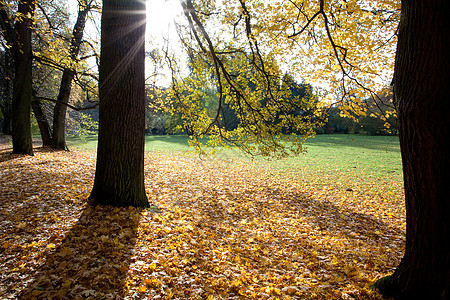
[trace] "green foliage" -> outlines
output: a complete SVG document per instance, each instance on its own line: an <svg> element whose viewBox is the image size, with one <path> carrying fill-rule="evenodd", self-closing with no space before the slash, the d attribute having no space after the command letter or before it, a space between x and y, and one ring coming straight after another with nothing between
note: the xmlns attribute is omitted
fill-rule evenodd
<svg viewBox="0 0 450 300"><path fill-rule="evenodd" d="M32 136L36 136L40 134L40 132L38 124L35 116L33 112L31 112L31 132Z"/></svg>
<svg viewBox="0 0 450 300"><path fill-rule="evenodd" d="M326 134L335 133L344 133L346 134L352 132L353 134L356 130L358 125L354 120L340 115L340 110L335 107L331 107L328 111L328 119L325 125L324 125L322 133L328 133Z"/></svg>
<svg viewBox="0 0 450 300"><path fill-rule="evenodd" d="M358 115L354 114L349 117L349 111L343 115L340 109L334 106L328 109L328 119L325 125L321 128L316 129L316 133L363 133L371 135L397 135L397 122L396 115L390 112L393 106L391 97L383 96L385 97L380 97L375 100L371 99L365 99L365 104L368 109L369 114Z"/></svg>
<svg viewBox="0 0 450 300"><path fill-rule="evenodd" d="M83 113L79 112L75 114L72 112L72 118L68 119L69 122L67 128L67 132L68 136L74 137L78 137L83 140L86 140L86 137L97 133L98 129L98 121L93 120L90 115Z"/></svg>

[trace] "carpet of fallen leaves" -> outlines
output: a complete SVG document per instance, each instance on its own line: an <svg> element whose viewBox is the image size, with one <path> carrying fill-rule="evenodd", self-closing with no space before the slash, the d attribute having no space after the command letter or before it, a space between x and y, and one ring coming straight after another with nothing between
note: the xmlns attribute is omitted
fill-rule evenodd
<svg viewBox="0 0 450 300"><path fill-rule="evenodd" d="M301 182L277 176L238 160L200 159L190 156L171 156L148 152L145 159L146 189L149 201L161 211L92 206L87 200L93 181L95 166L95 152L53 152L43 148L36 148L35 156L11 155L11 144L2 142L0 146L0 298L5 299L330 299L382 299L378 293L369 289L374 280L390 273L399 262L404 248L404 210L400 195L398 202L388 201L356 191L336 190L308 191Z"/></svg>

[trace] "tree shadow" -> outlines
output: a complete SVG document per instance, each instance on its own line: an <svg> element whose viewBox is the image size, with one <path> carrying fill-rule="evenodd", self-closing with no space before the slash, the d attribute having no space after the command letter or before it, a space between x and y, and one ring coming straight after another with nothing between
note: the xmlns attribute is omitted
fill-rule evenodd
<svg viewBox="0 0 450 300"><path fill-rule="evenodd" d="M25 156L29 156L25 154L14 154L12 153L13 149L10 142L9 143L4 141L0 139L0 163L16 159ZM33 149L34 153L50 153L60 151L52 148L48 146L38 146L39 141L33 140Z"/></svg>
<svg viewBox="0 0 450 300"><path fill-rule="evenodd" d="M334 199L317 199L302 191L285 186L279 187L261 184L256 189L244 187L252 185L247 182L236 189L225 178L223 184L218 184L219 189L212 187L205 194L211 196L194 202L180 201L175 204L186 209L196 209L203 217L195 221L195 227L200 231L213 233L214 237L198 256L199 262L206 253L214 252L214 248L225 248L234 268L262 274L269 273L284 276L301 277L303 283L298 283L298 288L304 292L308 291L324 295L332 295L338 289L344 290L351 286L360 299L370 298L364 290L378 275L391 272L393 267L397 265L403 253L405 233L400 224L388 222L349 204L347 206L334 203ZM233 292L223 289L228 296L237 296ZM205 266L212 263L201 261ZM206 244L198 238L197 243ZM335 298L340 298L336 293Z"/></svg>
<svg viewBox="0 0 450 300"><path fill-rule="evenodd" d="M134 254L134 246L136 242L136 233L139 222L140 215L138 210L133 208L117 208L106 206L96 206L89 203L82 213L76 224L72 227L59 246L52 244L47 244L47 249L52 250L45 258L45 262L36 273L33 282L20 294L20 299L50 299L54 298L65 299L91 298L100 299L113 299L122 298L126 292L126 281L128 270Z"/></svg>
<svg viewBox="0 0 450 300"><path fill-rule="evenodd" d="M25 155L20 154L12 154L12 147L10 148L5 148L1 150L0 151L0 163L16 159Z"/></svg>

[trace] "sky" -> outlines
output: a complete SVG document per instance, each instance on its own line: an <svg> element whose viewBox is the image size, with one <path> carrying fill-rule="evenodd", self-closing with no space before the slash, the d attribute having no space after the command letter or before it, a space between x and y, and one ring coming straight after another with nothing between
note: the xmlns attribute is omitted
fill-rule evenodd
<svg viewBox="0 0 450 300"><path fill-rule="evenodd" d="M163 47L167 38L170 42L172 48L177 46L177 35L173 19L182 14L182 10L179 0L144 0L146 3L147 24L146 31L146 51L150 51L155 48L159 48ZM95 40L100 38L100 14L92 14L94 20L87 21L84 37L87 39ZM71 15L72 22L75 23L78 10L78 0L68 0L68 8ZM170 78L168 70L158 70L162 74L158 78L156 84L160 86L166 86L170 84ZM147 76L154 72L154 67L151 63L150 59L146 59L146 70ZM92 60L91 64L95 67L95 60Z"/></svg>
<svg viewBox="0 0 450 300"><path fill-rule="evenodd" d="M177 15L181 14L181 6L178 0L147 0L147 35L156 36L162 33L165 36L174 34L174 25L172 21Z"/></svg>

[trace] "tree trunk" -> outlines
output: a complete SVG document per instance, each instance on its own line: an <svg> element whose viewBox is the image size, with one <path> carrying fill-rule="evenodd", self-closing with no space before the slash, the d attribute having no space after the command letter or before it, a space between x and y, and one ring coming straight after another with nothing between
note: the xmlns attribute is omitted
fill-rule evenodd
<svg viewBox="0 0 450 300"><path fill-rule="evenodd" d="M9 102L11 102L10 99L6 99L4 105L5 103L5 109L2 111L3 115L2 133L6 134L7 135L11 135L12 133L12 121L11 117L12 111L11 105L13 104Z"/></svg>
<svg viewBox="0 0 450 300"><path fill-rule="evenodd" d="M3 114L3 118L2 131L4 134L11 135L12 133L12 110L13 88L13 81L15 70L14 60L14 56L10 48L6 48L4 51L5 54L4 59L4 64L6 68L5 73L6 76L3 79L4 83L3 90L3 95L4 99L2 112Z"/></svg>
<svg viewBox="0 0 450 300"><path fill-rule="evenodd" d="M18 8L18 13L23 16L16 21L16 40L14 52L15 56L15 74L13 90L12 117L12 131L13 153L20 154L26 154L33 155L30 118L32 93L32 61L31 32L32 18L34 14L34 0L19 1Z"/></svg>
<svg viewBox="0 0 450 300"><path fill-rule="evenodd" d="M394 91L398 114L400 141L404 174L406 210L406 247L403 259L395 272L380 291L387 296L393 296L397 299L450 299L450 183L450 154L449 150L450 130L450 66L448 57L450 52L449 42L450 18L449 2L445 0L404 0L402 4L402 13L399 31L394 80Z"/></svg>
<svg viewBox="0 0 450 300"><path fill-rule="evenodd" d="M145 27L145 5L143 1L137 0L104 0L101 27L101 50L99 74L99 133L96 169L94 185L90 197L94 199L95 203L107 205L145 207L149 206L144 187L144 161L145 95L144 43Z"/></svg>
<svg viewBox="0 0 450 300"><path fill-rule="evenodd" d="M33 112L37 121L40 130L43 146L50 146L52 142L51 128L43 110L42 109L41 102L38 100L33 100L31 104Z"/></svg>
<svg viewBox="0 0 450 300"><path fill-rule="evenodd" d="M53 125L52 147L56 149L66 150L67 148L65 137L65 126L67 106L66 105L69 101L71 90L71 85L75 74L75 70L66 67L63 71L57 102L54 108ZM87 16L91 6L85 1L80 1L80 5L78 14L77 21L74 27L70 48L70 56L72 61L76 61L80 49Z"/></svg>
<svg viewBox="0 0 450 300"><path fill-rule="evenodd" d="M55 104L53 116L53 124L52 147L56 149L65 150L67 149L65 138L65 132L66 116L67 106L63 104L67 104L69 100L71 89L71 84L74 76L74 72L66 68L65 67L62 77L59 92L57 99L58 102Z"/></svg>
<svg viewBox="0 0 450 300"><path fill-rule="evenodd" d="M2 111L4 116L3 123L2 132L5 134L12 135L12 111L13 91L15 68L15 59L14 50L16 42L16 33L13 20L10 17L7 12L7 9L4 3L0 1L0 26L2 30L3 37L6 41L8 45L13 47L5 47L4 52L4 57L5 75L3 79L5 83L3 97L4 95L4 103Z"/></svg>

